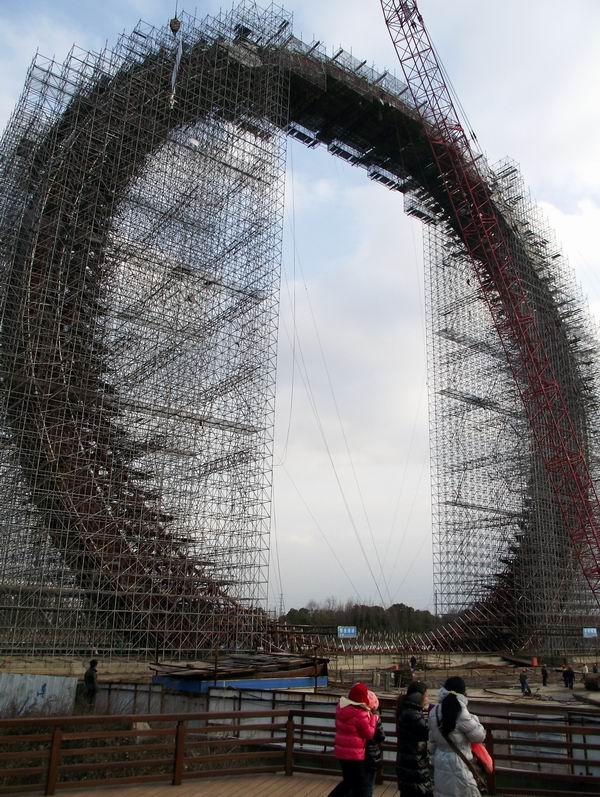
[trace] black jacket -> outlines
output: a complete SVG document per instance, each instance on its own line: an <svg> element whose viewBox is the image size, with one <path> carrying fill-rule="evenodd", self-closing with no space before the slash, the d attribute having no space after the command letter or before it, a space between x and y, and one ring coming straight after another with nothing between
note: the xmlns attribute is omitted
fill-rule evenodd
<svg viewBox="0 0 600 797"><path fill-rule="evenodd" d="M98 689L97 682L97 671L94 667L90 667L85 671L84 678L84 689L86 694L91 695L95 695Z"/></svg>
<svg viewBox="0 0 600 797"><path fill-rule="evenodd" d="M374 735L371 740L366 743L365 750L365 767L369 770L373 771L377 769L381 760L383 755L381 746L385 740L385 735L382 724L381 718L378 718Z"/></svg>
<svg viewBox="0 0 600 797"><path fill-rule="evenodd" d="M398 740L396 769L399 787L402 795L431 795L433 790L427 746L428 738L428 725L427 720L421 708L422 694L414 693L405 697L398 709L396 721Z"/></svg>

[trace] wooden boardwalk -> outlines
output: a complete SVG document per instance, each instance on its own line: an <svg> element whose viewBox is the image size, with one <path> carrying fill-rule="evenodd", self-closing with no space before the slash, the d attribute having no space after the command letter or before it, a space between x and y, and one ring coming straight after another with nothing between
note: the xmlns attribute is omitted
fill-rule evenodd
<svg viewBox="0 0 600 797"><path fill-rule="evenodd" d="M291 777L275 774L206 779L187 780L181 786L150 784L143 786L117 786L109 788L101 788L78 790L58 790L57 795L68 794L72 797L145 797L326 797L339 780L325 776L296 774ZM387 783L374 788L374 797L398 797L398 792L395 784Z"/></svg>

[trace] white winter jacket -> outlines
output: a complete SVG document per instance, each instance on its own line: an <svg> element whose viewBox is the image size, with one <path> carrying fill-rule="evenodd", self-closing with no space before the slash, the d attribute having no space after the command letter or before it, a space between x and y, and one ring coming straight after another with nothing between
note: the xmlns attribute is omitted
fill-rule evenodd
<svg viewBox="0 0 600 797"><path fill-rule="evenodd" d="M480 793L472 774L460 757L454 752L441 732L441 702L449 693L443 688L439 692L438 705L431 710L429 717L429 735L434 773L434 797L479 797ZM476 715L471 715L467 708L468 700L464 695L458 694L457 697L462 707L454 729L450 735L451 740L467 759L472 759L471 744L485 741L486 732Z"/></svg>

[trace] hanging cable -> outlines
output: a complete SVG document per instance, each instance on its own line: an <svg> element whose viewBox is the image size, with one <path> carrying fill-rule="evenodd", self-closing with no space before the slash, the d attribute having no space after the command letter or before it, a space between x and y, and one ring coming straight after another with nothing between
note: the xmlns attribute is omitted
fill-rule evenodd
<svg viewBox="0 0 600 797"><path fill-rule="evenodd" d="M343 487L324 429L308 373L299 336L297 338L297 345L299 356L299 373L306 391L313 414L334 475L338 489L354 534L368 570L373 580L374 585L382 604L385 605L385 601L369 560ZM289 338L289 332L284 322L284 329Z"/></svg>
<svg viewBox="0 0 600 797"><path fill-rule="evenodd" d="M280 604L281 605L283 601L283 586L280 561L278 537L277 530L277 523L274 491L273 489L272 498L272 522L274 541L276 569L279 586Z"/></svg>
<svg viewBox="0 0 600 797"><path fill-rule="evenodd" d="M393 573L396 568L400 554L403 548L409 525L411 521L415 506L417 496L419 492L424 473L426 468L428 458L427 451L422 461L416 488L413 492L410 507L406 519L398 548L391 571ZM403 583L410 569L410 566L402 582ZM396 595L399 588L395 592Z"/></svg>
<svg viewBox="0 0 600 797"><path fill-rule="evenodd" d="M296 262L300 272L316 338L318 343L321 359L326 375L335 410L360 502L379 568L381 579L389 599L391 599L390 591L366 506L342 419L325 354L300 257L298 253L296 234L294 165L292 151L290 151L292 206L291 228L293 257L293 294L291 303L293 310L293 340L292 344L293 366L296 361L296 346L300 347L298 332L296 322ZM360 548L372 574L377 591L384 606L386 602L373 573L352 514L320 422L320 418L308 376L308 371L301 352L306 377L305 390L309 386L310 392L309 399L324 443L345 505ZM281 460L276 466L282 465L285 461L289 439L292 408L291 405L285 445ZM287 287L289 295L289 285Z"/></svg>
<svg viewBox="0 0 600 797"><path fill-rule="evenodd" d="M175 103L176 83L182 57L183 43L183 38L179 36L176 52L174 65L171 77L171 88L170 105L171 109L174 108ZM177 16L177 11L176 9L175 17L170 20L169 26L175 40L177 40L177 35L181 28L181 23Z"/></svg>
<svg viewBox="0 0 600 797"><path fill-rule="evenodd" d="M286 467L282 466L283 470L290 481L301 501L323 539L330 552L351 586L354 594L359 602L362 600L359 591L344 567L335 550L329 541L326 535L312 511L308 503L305 499L293 478Z"/></svg>
<svg viewBox="0 0 600 797"><path fill-rule="evenodd" d="M412 571L413 567L423 550L425 543L431 540L431 533L424 535L420 545L411 561L406 569L403 577L398 585L394 594L395 599L400 590L404 584L408 576Z"/></svg>
<svg viewBox="0 0 600 797"><path fill-rule="evenodd" d="M384 560L388 562L388 555L400 508L410 459L415 441L417 424L422 410L422 405L426 384L426 377L421 386L412 424L407 454L404 463L400 487L384 552ZM410 223L411 238L414 256L413 261L419 298L419 316L421 331L421 337L425 360L426 362L426 337L424 311L424 296L422 291L421 276L418 265L419 261L413 225ZM390 572L390 579L393 573L393 568Z"/></svg>
<svg viewBox="0 0 600 797"><path fill-rule="evenodd" d="M384 559L387 561L392 538L394 530L395 530L401 503L404 493L404 487L408 470L409 463L413 448L416 432L417 423L421 413L423 394L426 387L422 384L415 410L409 441L409 445L404 463L400 485L389 532L384 551Z"/></svg>
<svg viewBox="0 0 600 797"><path fill-rule="evenodd" d="M358 477L342 419L330 372L325 354L314 311L308 290L308 286L305 277L300 258L298 255L298 263L315 334L317 340L321 358L340 429L356 487L366 524L369 532L382 580L390 602L391 602L391 595L376 542L372 526L366 507L363 494Z"/></svg>

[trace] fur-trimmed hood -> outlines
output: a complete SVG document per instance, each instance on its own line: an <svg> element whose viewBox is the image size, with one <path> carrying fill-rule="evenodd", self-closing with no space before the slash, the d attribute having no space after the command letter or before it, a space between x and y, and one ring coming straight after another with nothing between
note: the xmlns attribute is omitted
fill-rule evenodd
<svg viewBox="0 0 600 797"><path fill-rule="evenodd" d="M454 694L457 698L460 704L465 708L468 706L468 700L467 696L460 693L449 691L444 687L439 689L438 698L438 702L440 703L450 694Z"/></svg>
<svg viewBox="0 0 600 797"><path fill-rule="evenodd" d="M369 708L366 704L357 702L350 699L346 697L341 697L339 703L339 707L342 709L348 706L355 706L364 709L369 710Z"/></svg>

